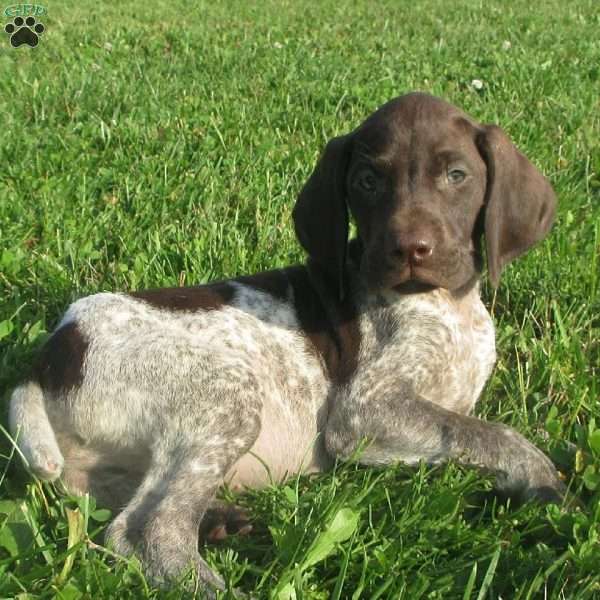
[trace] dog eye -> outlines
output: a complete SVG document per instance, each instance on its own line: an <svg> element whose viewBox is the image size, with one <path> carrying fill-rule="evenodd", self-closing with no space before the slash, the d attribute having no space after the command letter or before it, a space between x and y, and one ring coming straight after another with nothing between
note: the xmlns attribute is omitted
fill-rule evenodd
<svg viewBox="0 0 600 600"><path fill-rule="evenodd" d="M458 184L464 181L466 177L466 173L459 169L450 169L447 174L448 181L453 184Z"/></svg>
<svg viewBox="0 0 600 600"><path fill-rule="evenodd" d="M377 179L374 173L370 170L365 169L359 172L354 182L361 188L361 190L367 193L372 193L376 191L377 185Z"/></svg>

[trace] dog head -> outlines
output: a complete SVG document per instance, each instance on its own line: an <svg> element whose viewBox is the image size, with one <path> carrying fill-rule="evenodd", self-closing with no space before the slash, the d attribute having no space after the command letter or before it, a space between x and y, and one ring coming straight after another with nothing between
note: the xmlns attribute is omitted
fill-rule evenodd
<svg viewBox="0 0 600 600"><path fill-rule="evenodd" d="M353 132L329 142L313 173L301 191L293 213L298 239L308 253L335 281L342 296L350 213L355 221L362 250L360 272L370 289L402 289L439 287L457 291L474 284L482 269L481 238L485 236L488 271L492 284L497 287L504 266L544 237L553 223L556 201L552 188L542 175L512 143L499 127L479 124L457 108L437 98L421 93L412 93L395 99L381 107Z"/></svg>

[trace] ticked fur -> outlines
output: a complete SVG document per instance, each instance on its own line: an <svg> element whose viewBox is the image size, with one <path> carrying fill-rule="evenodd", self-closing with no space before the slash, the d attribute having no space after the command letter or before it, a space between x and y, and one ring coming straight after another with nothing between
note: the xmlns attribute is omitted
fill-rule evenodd
<svg viewBox="0 0 600 600"><path fill-rule="evenodd" d="M52 426L73 456L66 456L66 478L81 482L81 472L68 466L74 462L80 470L130 466L138 481L146 465L135 465L135 458L170 451L163 438L176 436L192 445L200 435L205 445L224 436L219 423L225 422L240 434L226 440L229 446L248 449L220 477L234 487L265 485L271 478L277 481L300 471L318 471L332 464L322 443L329 403L339 394L353 396L351 383L338 389L328 376L323 360L310 350L295 310L292 285L288 289L288 302L248 285L232 283L234 291L231 303L216 310L172 311L123 294L103 293L81 299L70 307L57 329L74 322L87 343L82 386L58 392L46 392L45 408ZM393 386L398 375L418 393L445 408L466 414L472 410L495 360L493 326L475 288L460 299L440 290L423 295L369 294L364 289L355 293L361 300L356 316L360 334L357 370L371 373L370 393L360 400L364 402L381 387ZM215 467L198 455L191 472L201 472ZM235 395L241 390L252 391L252 401L237 405ZM37 458L28 456L35 470ZM244 427L245 422L256 423L251 428Z"/></svg>
<svg viewBox="0 0 600 600"><path fill-rule="evenodd" d="M481 251L484 235L492 282L497 285L503 267L546 235L553 221L556 201L549 183L498 128L481 125L448 103L424 94L407 94L384 105L351 133L331 141L299 196L292 214L298 238L310 256L307 264L203 286L96 295L74 302L49 340L29 380L15 390L11 402L11 428L32 471L46 480L61 478L72 491L90 491L117 513L106 534L118 553L139 555L149 577L158 582L172 581L192 566L208 594L225 586L197 552L199 526L221 485L257 487L299 472L322 471L362 446L359 459L366 464L453 460L495 471L498 489L525 498L560 500L564 489L550 460L524 437L502 425L483 422L470 414L493 367L495 352L493 324L480 299L478 282L483 262ZM356 222L358 238L348 244L349 217Z"/></svg>

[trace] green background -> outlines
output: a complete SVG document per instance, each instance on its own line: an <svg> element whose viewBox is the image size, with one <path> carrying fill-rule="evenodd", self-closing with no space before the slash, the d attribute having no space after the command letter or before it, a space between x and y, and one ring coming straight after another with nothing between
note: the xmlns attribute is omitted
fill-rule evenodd
<svg viewBox="0 0 600 600"><path fill-rule="evenodd" d="M600 243L600 11L593 1L397 2L170 2L106 3L85 1L49 3L39 47L13 49L3 31L0 46L0 394L2 405L70 301L92 292L197 283L302 261L290 222L290 212L299 189L329 137L351 130L381 103L408 90L423 90L444 97L483 122L498 123L553 183L559 198L558 220L550 238L507 270L496 294L485 281L482 294L496 321L499 361L478 408L478 415L514 426L555 458L584 510L530 505L517 509L492 500L487 478L459 467L364 469L352 464L311 480L305 478L236 498L251 512L255 533L202 552L230 583L263 598L586 598L600 595L599 509L600 433L593 418L598 414L600 347L599 247ZM89 501L71 498L24 475L3 429L0 433L0 597L43 598L181 597L181 591L157 592L145 583L135 562L118 559L100 545L108 514Z"/></svg>

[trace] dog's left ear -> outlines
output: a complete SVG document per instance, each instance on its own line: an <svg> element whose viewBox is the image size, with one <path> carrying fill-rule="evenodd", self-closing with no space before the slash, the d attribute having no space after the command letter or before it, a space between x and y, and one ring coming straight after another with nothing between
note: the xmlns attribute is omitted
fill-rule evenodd
<svg viewBox="0 0 600 600"><path fill-rule="evenodd" d="M346 204L346 174L351 153L352 134L332 139L328 144L314 171L302 189L293 210L293 217L296 234L300 243L314 261L322 267L337 287L340 300L344 298L344 271L348 238L348 210Z"/></svg>
<svg viewBox="0 0 600 600"><path fill-rule="evenodd" d="M546 236L553 223L556 209L556 197L549 183L536 167L515 147L500 127L492 125L484 125L477 135L477 146L487 166L487 181L485 223L485 230L488 272L492 285L497 288L502 270L509 262L523 253Z"/></svg>

